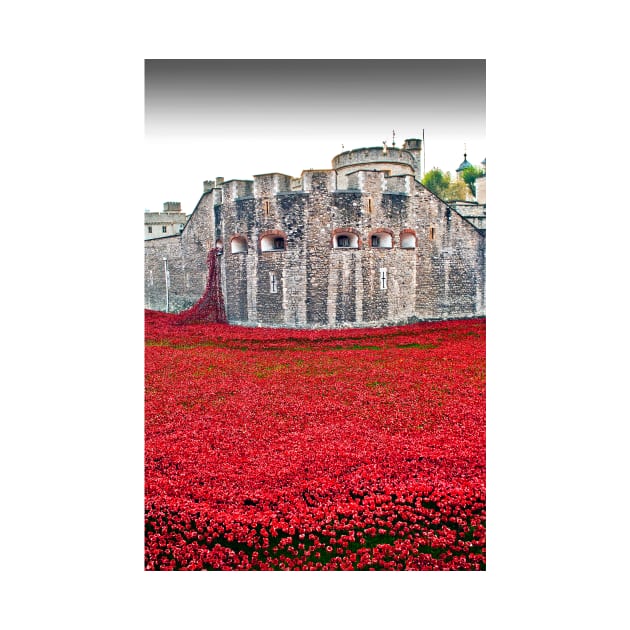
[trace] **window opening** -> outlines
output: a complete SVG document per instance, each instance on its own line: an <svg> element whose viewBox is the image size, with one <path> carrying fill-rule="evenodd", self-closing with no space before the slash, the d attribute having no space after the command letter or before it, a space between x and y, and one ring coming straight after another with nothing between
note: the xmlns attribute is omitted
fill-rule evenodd
<svg viewBox="0 0 630 630"><path fill-rule="evenodd" d="M416 248L416 239L415 234L410 232L406 232L401 235L401 248Z"/></svg>
<svg viewBox="0 0 630 630"><path fill-rule="evenodd" d="M342 235L338 237L337 241L338 247L349 247L350 245L350 240L348 236Z"/></svg>
<svg viewBox="0 0 630 630"><path fill-rule="evenodd" d="M247 252L247 243L244 237L234 237L231 241L231 253L238 253Z"/></svg>
<svg viewBox="0 0 630 630"><path fill-rule="evenodd" d="M264 200L263 203L263 209L265 218L268 218L270 213L270 201L268 200Z"/></svg>
<svg viewBox="0 0 630 630"><path fill-rule="evenodd" d="M380 277L380 286L381 290L386 290L387 288L387 269L382 267L379 271Z"/></svg>
<svg viewBox="0 0 630 630"><path fill-rule="evenodd" d="M270 272L270 292L273 293L277 293L278 288L277 284L277 280L275 272Z"/></svg>
<svg viewBox="0 0 630 630"><path fill-rule="evenodd" d="M166 226L162 226L162 232L165 233L167 232L167 228Z"/></svg>
<svg viewBox="0 0 630 630"><path fill-rule="evenodd" d="M148 226L148 233L152 233L152 227L150 226Z"/></svg>
<svg viewBox="0 0 630 630"><path fill-rule="evenodd" d="M430 240L434 240L435 234L435 229L434 227L430 227L429 232L429 236Z"/></svg>
<svg viewBox="0 0 630 630"><path fill-rule="evenodd" d="M393 239L390 233L386 232L378 232L371 235L370 240L371 247L376 248L391 248Z"/></svg>
<svg viewBox="0 0 630 630"><path fill-rule="evenodd" d="M276 230L270 234L266 234L260 237L260 252L280 252L286 250L286 241L284 236L278 236Z"/></svg>

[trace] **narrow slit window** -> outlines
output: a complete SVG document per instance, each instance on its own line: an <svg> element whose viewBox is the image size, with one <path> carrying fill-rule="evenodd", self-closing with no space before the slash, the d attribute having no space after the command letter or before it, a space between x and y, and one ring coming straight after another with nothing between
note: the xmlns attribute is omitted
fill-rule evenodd
<svg viewBox="0 0 630 630"><path fill-rule="evenodd" d="M368 197L367 200L367 210L368 214L372 214L373 210L373 201L371 197Z"/></svg>
<svg viewBox="0 0 630 630"><path fill-rule="evenodd" d="M148 226L148 233L152 233L152 227L150 226Z"/></svg>
<svg viewBox="0 0 630 630"><path fill-rule="evenodd" d="M264 200L263 203L263 207L264 215L266 218L269 217L270 213L270 201L268 200Z"/></svg>
<svg viewBox="0 0 630 630"><path fill-rule="evenodd" d="M384 268L379 269L380 286L381 290L386 290L387 288L387 270L388 269Z"/></svg>
<svg viewBox="0 0 630 630"><path fill-rule="evenodd" d="M434 227L430 227L429 230L429 238L430 240L434 240L435 236L435 229Z"/></svg>
<svg viewBox="0 0 630 630"><path fill-rule="evenodd" d="M167 232L167 228L166 226L162 226L162 232L165 233Z"/></svg>
<svg viewBox="0 0 630 630"><path fill-rule="evenodd" d="M270 272L269 276L270 280L270 292L273 293L277 293L278 291L278 282L277 277L275 272Z"/></svg>

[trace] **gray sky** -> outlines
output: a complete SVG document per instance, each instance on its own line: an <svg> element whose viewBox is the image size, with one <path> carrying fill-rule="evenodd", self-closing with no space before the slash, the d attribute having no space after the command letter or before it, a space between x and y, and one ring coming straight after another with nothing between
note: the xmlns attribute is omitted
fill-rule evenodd
<svg viewBox="0 0 630 630"><path fill-rule="evenodd" d="M469 161L478 165L485 157L485 60L345 60L242 60L146 60L145 65L145 150L144 208L158 212L165 201L181 201L184 212L191 213L202 193L204 179L252 179L255 174L279 172L294 176L309 168L330 168L332 158L343 150L391 143L394 130L397 147L407 138L420 138L424 128L427 170L435 166L453 172L462 160L465 144Z"/></svg>

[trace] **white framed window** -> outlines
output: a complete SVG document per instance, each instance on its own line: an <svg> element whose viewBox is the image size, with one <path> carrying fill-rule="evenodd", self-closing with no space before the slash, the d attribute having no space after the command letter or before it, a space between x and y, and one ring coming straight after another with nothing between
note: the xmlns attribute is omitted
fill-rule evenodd
<svg viewBox="0 0 630 630"><path fill-rule="evenodd" d="M380 286L381 290L386 290L387 288L387 269L385 268L380 268L379 271L379 276Z"/></svg>
<svg viewBox="0 0 630 630"><path fill-rule="evenodd" d="M165 233L167 232L167 226L162 226L162 232Z"/></svg>
<svg viewBox="0 0 630 630"><path fill-rule="evenodd" d="M408 249L416 249L416 235L411 231L407 231L402 233L401 232L400 240L400 244L401 248Z"/></svg>
<svg viewBox="0 0 630 630"><path fill-rule="evenodd" d="M231 239L231 253L247 253L247 242L245 238L241 236L238 236Z"/></svg>
<svg viewBox="0 0 630 630"><path fill-rule="evenodd" d="M286 242L284 237L276 234L268 234L263 236L260 241L260 248L262 252L275 251L286 251Z"/></svg>
<svg viewBox="0 0 630 630"><path fill-rule="evenodd" d="M371 247L376 248L392 248L392 236L387 232L376 232L371 235L370 243Z"/></svg>
<svg viewBox="0 0 630 630"><path fill-rule="evenodd" d="M346 233L341 233L334 236L333 241L333 245L334 249L341 248L357 249L359 245L358 244L358 236L350 232Z"/></svg>

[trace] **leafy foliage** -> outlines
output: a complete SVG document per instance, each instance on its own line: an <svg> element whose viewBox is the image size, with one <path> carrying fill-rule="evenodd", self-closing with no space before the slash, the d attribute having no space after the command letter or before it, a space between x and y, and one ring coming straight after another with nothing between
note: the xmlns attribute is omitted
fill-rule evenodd
<svg viewBox="0 0 630 630"><path fill-rule="evenodd" d="M464 181L458 179L450 183L444 197L445 201L467 200L469 196L469 189Z"/></svg>
<svg viewBox="0 0 630 630"><path fill-rule="evenodd" d="M444 173L441 169L435 168L427 172L426 172L422 180L422 184L433 193L442 199L444 199L449 186L451 182L451 177L449 172Z"/></svg>
<svg viewBox="0 0 630 630"><path fill-rule="evenodd" d="M464 182L467 186L473 196L476 196L476 189L475 182L477 178L484 175L483 169L473 166L469 166L462 170L461 177Z"/></svg>

